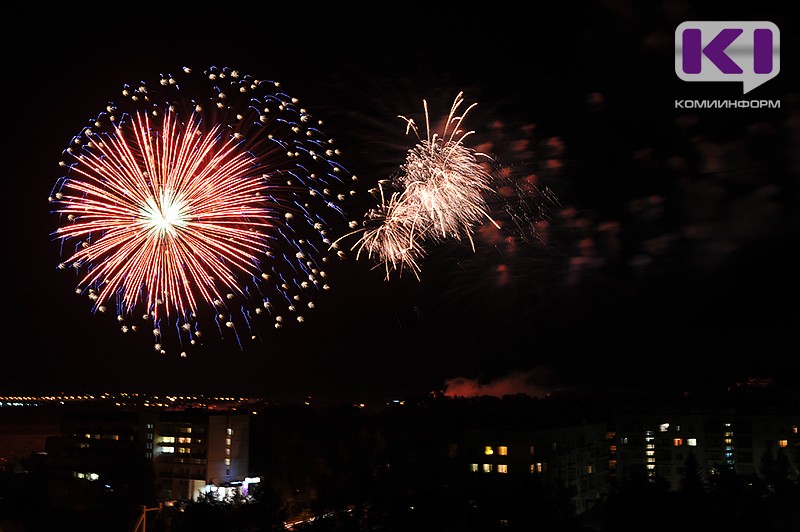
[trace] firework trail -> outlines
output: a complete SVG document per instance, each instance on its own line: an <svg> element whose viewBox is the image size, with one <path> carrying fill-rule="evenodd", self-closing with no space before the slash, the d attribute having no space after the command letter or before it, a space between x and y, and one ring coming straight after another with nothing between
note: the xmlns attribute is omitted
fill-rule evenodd
<svg viewBox="0 0 800 532"><path fill-rule="evenodd" d="M467 146L463 141L474 132L462 130L462 123L469 112L476 104L471 105L461 114L456 114L464 102L463 93L458 93L440 132L432 132L427 102L423 100L426 130L424 138L413 119L399 115L406 123L406 135L413 131L419 143L408 151L399 173L389 182L380 182L377 191L380 202L378 206L369 210L366 215L367 226L359 230L360 237L351 249L357 251L357 259L363 253L385 266L387 280L393 271L411 270L419 279L420 261L426 254L426 246L452 239L469 241L474 248L472 237L476 227L487 220L491 221L486 197L493 192L490 186L492 178L481 161L490 157ZM390 188L388 199L385 184Z"/></svg>
<svg viewBox="0 0 800 532"><path fill-rule="evenodd" d="M107 312L113 306L122 332L137 331L143 321L153 333L157 352L166 352L167 336L183 349L200 341L205 326L211 324L226 336L231 332L241 347L243 337L257 338L257 322L267 319L278 329L289 321L303 322L306 311L313 308L315 292L330 289L325 268L330 256L345 257L330 236L335 231L355 225L346 221L344 203L356 178L336 161L340 153L320 129L321 123L275 82L260 80L228 68L213 67L201 73L185 68L175 74L164 74L153 84L125 85L122 94L72 139L60 163L66 174L58 179L49 199L60 223L54 234L64 258L58 267L75 269L78 280L76 292L92 299L94 312Z"/></svg>

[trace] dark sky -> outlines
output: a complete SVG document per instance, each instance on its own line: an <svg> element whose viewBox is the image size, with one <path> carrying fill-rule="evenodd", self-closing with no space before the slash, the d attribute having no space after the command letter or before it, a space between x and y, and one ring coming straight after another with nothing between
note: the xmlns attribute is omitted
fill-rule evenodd
<svg viewBox="0 0 800 532"><path fill-rule="evenodd" d="M785 15L784 2L759 2L755 8L698 9L692 2L559 2L493 2L474 10L459 2L434 8L381 2L346 8L264 3L219 5L212 10L167 8L121 14L61 7L33 9L8 16L5 43L6 176L4 290L6 304L0 394L148 391L164 393L236 393L274 397L388 398L448 388L521 391L715 386L752 377L767 377L796 388L800 374L798 288L798 162L800 138L797 21ZM154 353L151 339L120 334L113 322L91 314L87 301L74 295L72 281L55 267L59 260L47 198L59 173L60 153L83 125L119 94L121 87L185 65L200 69L217 64L278 81L320 116L344 153L344 163L366 183L387 178L405 157L404 123L396 116L420 112L424 98L444 114L459 90L478 105L468 121L475 142L487 147L511 173L535 173L554 196L543 203L549 222L541 241L523 242L481 232L474 252L465 244L447 243L428 250L419 281L411 275L385 277L369 260L351 258L333 267L331 289L301 327L265 331L262 340L243 349L213 339L186 358ZM781 100L779 110L675 110L675 99L740 99L740 84L682 82L674 73L674 30L684 20L771 20L781 29L782 72L751 94L760 99Z"/></svg>

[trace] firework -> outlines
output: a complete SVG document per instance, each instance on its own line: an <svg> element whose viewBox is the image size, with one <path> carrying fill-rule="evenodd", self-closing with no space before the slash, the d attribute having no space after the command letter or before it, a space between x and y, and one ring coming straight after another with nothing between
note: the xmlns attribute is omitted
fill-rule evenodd
<svg viewBox="0 0 800 532"><path fill-rule="evenodd" d="M406 123L406 135L413 131L418 142L410 149L398 175L391 180L391 191L388 195L382 182L378 187L379 205L369 210L366 217L367 226L358 231L361 235L351 250L357 250L357 259L363 252L385 266L387 280L392 271L410 270L419 278L420 260L426 255L426 246L439 243L449 239L472 241L473 232L483 221L490 220L486 197L493 191L490 187L491 177L479 160L489 156L466 146L465 139L474 132L462 130L462 123L475 104L469 105L461 115L457 114L464 101L462 92L455 99L440 132L432 132L427 102L423 100L425 119L425 136L423 137L413 119L399 115Z"/></svg>
<svg viewBox="0 0 800 532"><path fill-rule="evenodd" d="M73 139L63 154L64 175L58 179L49 200L60 219L54 235L62 250L61 269L75 269L78 281L76 291L91 298L94 312L115 310L122 332L141 329L141 317L154 334L156 350L165 352L166 337L177 338L181 347L198 343L207 324L238 340L257 337L257 322L267 318L278 328L291 321L303 322L305 312L314 307L314 293L330 288L325 267L331 256L345 256L329 235L347 225L344 203L356 178L337 162L340 153L320 128L322 123L281 90L278 82L260 80L231 69L213 67L201 73L185 68L175 74L164 74L153 84L124 85L122 99L112 103Z"/></svg>

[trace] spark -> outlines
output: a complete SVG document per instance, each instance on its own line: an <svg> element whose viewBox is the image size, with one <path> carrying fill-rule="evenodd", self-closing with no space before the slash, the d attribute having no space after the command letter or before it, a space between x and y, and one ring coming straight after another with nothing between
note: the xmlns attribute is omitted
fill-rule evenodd
<svg viewBox="0 0 800 532"><path fill-rule="evenodd" d="M490 157L467 146L464 141L474 132L462 130L462 123L469 112L476 104L471 104L459 115L459 109L464 102L463 93L458 93L440 131L432 131L427 101L423 100L425 123L425 136L421 135L414 119L399 115L406 123L406 135L413 131L418 142L407 152L406 158L392 184L396 190L387 195L382 183L378 188L379 204L366 213L366 226L349 234L361 233L351 249L359 259L362 253L384 265L387 281L392 271L410 270L419 279L421 261L427 253L427 247L450 239L467 240L474 249L473 233L480 224L487 220L492 222L486 198L492 192L491 185L492 178L479 159Z"/></svg>
<svg viewBox="0 0 800 532"><path fill-rule="evenodd" d="M58 180L50 198L61 224L53 233L66 256L60 266L79 272L77 293L88 295L96 312L115 302L121 331L136 330L127 323L139 314L152 322L157 351L165 352L165 325L173 326L181 344L199 342L203 324L215 323L221 332L232 331L241 347L241 337L256 338L254 320L268 310L276 325L284 323L283 312L296 314L293 321L304 322L297 308L314 308L311 291L328 289L325 267L328 249L344 254L329 238L339 222L347 226L341 201L351 176L335 159L338 152L320 129L321 124L274 82L259 80L231 69L212 67L199 76L186 67L178 76L163 75L154 89L142 82L138 87L124 86L122 102L113 103L74 138L64 153L65 175Z"/></svg>

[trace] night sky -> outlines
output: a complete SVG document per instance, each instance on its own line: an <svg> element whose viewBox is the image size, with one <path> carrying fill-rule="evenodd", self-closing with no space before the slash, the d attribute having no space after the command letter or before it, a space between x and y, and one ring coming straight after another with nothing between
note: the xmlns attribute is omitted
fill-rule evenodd
<svg viewBox="0 0 800 532"><path fill-rule="evenodd" d="M703 387L719 386L753 377L768 378L795 388L800 380L798 282L800 126L797 25L780 2L759 2L754 7L699 10L691 1L582 3L492 2L474 10L459 2L434 8L382 1L346 8L260 3L145 11L132 5L125 15L61 7L8 14L4 33L6 140L4 231L4 346L0 368L0 394L132 392L234 394L280 398L389 399L438 390L460 394ZM550 195L540 201L547 221L537 238L511 240L491 231L479 231L474 252L467 243L449 242L430 249L419 277L393 274L387 282L381 265L353 255L331 268L331 286L301 326L269 331L243 349L214 338L185 358L155 353L149 335L122 335L111 318L91 314L88 300L77 296L70 275L56 269L60 253L50 234L58 224L46 199L60 173L59 156L74 135L128 84L186 66L201 69L214 65L230 67L276 81L326 122L326 133L335 138L347 167L367 183L389 178L412 145L398 116L421 112L423 99L444 116L458 91L477 106L465 124L511 174L534 173ZM752 98L780 100L781 109L675 110L675 99L740 99L740 83L684 83L674 72L674 30L685 20L771 20L781 29L781 74L752 92Z"/></svg>

